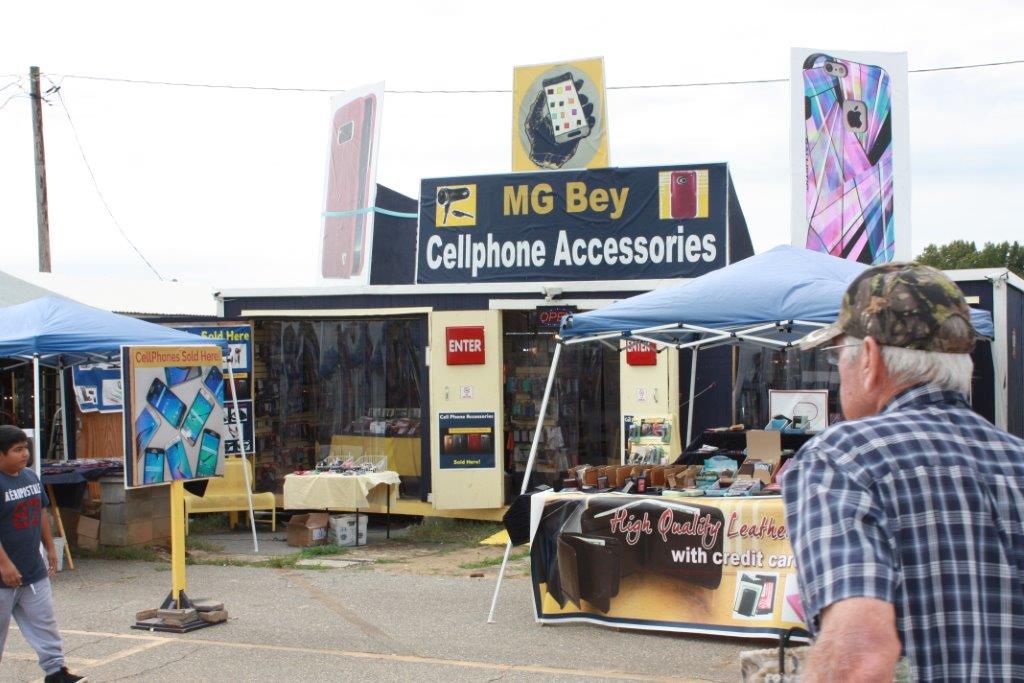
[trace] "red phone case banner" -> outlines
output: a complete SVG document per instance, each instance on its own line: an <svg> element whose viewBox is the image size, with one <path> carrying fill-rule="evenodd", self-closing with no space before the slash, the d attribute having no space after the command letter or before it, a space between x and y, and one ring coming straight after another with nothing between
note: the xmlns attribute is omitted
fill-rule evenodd
<svg viewBox="0 0 1024 683"><path fill-rule="evenodd" d="M655 345L649 342L634 340L630 340L626 342L626 356L627 364L631 366L652 366L657 365L657 350Z"/></svg>
<svg viewBox="0 0 1024 683"><path fill-rule="evenodd" d="M481 326L463 326L459 327L446 327L446 357L448 365L479 365L485 363L485 329Z"/></svg>
<svg viewBox="0 0 1024 683"><path fill-rule="evenodd" d="M124 389L123 417L124 421L125 484L127 488L168 484L173 480L199 479L222 475L225 447L228 431L225 422L221 349L216 346L124 346L121 351L122 382Z"/></svg>
<svg viewBox="0 0 1024 683"><path fill-rule="evenodd" d="M349 90L331 100L331 114L327 137L327 156L320 250L321 277L331 279L352 279L368 284L376 195L376 163L379 144L381 110L384 88L383 83Z"/></svg>
<svg viewBox="0 0 1024 683"><path fill-rule="evenodd" d="M748 237L725 164L557 171L422 180L417 248L417 282L424 284L487 282L625 280L696 277L728 264L732 239L739 243Z"/></svg>

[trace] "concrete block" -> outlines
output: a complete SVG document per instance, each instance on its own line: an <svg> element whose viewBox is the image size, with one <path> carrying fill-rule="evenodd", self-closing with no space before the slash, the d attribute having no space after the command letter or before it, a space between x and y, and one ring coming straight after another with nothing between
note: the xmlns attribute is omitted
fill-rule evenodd
<svg viewBox="0 0 1024 683"><path fill-rule="evenodd" d="M101 518L104 523L125 524L153 518L153 501L148 499L134 501L130 499L120 504L114 503L104 504L101 509Z"/></svg>
<svg viewBox="0 0 1024 683"><path fill-rule="evenodd" d="M143 520L125 524L110 524L105 521L100 526L100 544L110 546L122 546L139 545L152 542L153 536L153 528L151 520Z"/></svg>

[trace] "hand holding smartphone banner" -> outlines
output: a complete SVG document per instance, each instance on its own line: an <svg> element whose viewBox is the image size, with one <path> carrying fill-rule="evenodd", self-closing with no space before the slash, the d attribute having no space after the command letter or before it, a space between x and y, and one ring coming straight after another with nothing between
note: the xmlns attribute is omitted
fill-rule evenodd
<svg viewBox="0 0 1024 683"><path fill-rule="evenodd" d="M219 476L223 471L224 446L226 426L224 422L224 380L221 371L221 352L218 346L195 346L191 347L123 347L121 359L124 385L125 473L126 488L165 484L172 481Z"/></svg>

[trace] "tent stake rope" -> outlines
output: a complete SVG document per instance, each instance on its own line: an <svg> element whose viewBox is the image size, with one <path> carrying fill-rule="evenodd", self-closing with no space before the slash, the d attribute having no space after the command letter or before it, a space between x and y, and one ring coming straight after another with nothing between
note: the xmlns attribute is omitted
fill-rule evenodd
<svg viewBox="0 0 1024 683"><path fill-rule="evenodd" d="M540 409L538 413L538 419L533 438L530 453L524 474L520 495L524 495L528 487L538 448L542 425L546 415L555 376L564 342L560 341L556 345ZM494 618L498 598L512 547L511 537L507 542L488 617L486 623L495 623Z"/></svg>

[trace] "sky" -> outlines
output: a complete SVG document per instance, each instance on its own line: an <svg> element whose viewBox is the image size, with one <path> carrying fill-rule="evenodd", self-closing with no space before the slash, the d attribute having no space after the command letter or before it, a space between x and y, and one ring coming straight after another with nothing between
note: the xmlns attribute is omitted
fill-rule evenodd
<svg viewBox="0 0 1024 683"><path fill-rule="evenodd" d="M30 65L41 67L44 88L60 84L60 97L49 95L44 122L53 271L67 274L157 278L120 233L116 223L163 278L228 287L316 284L330 92L287 92L122 83L79 78L89 76L182 83L341 90L383 80L392 90L511 89L513 66L603 55L608 86L788 78L790 47L907 52L910 70L1024 59L1024 4L1011 2L859 2L855 3L673 2L590 3L577 11L552 12L550 2L415 2L333 3L183 2L15 3L5 7L0 39L0 247L0 270L34 271L38 262L30 100L23 94ZM909 75L912 251L956 239L991 241L1022 239L1019 217L1024 211L1024 64ZM612 166L640 166L728 161L757 252L790 241L789 83L608 91L608 125ZM510 172L512 95L500 94L387 94L384 103L377 182L415 198L421 178ZM113 218L107 213L75 141L71 121Z"/></svg>

